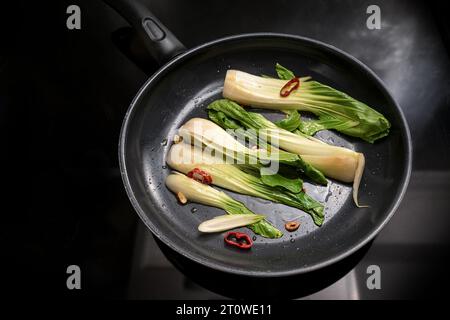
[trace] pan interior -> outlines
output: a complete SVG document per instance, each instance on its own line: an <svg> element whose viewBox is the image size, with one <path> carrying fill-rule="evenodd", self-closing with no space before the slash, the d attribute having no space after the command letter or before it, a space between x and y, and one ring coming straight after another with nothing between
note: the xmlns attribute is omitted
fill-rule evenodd
<svg viewBox="0 0 450 320"><path fill-rule="evenodd" d="M398 109L377 79L361 66L342 54L316 43L298 39L275 37L253 37L231 39L199 48L181 57L162 69L154 78L147 82L132 105L122 133L122 166L128 177L126 184L133 203L142 219L158 237L175 250L199 262L220 270L250 275L278 275L303 272L330 263L368 239L371 234L385 222L393 209L400 195L407 176L409 152L405 127ZM315 79L345 92L371 106L385 115L393 123L390 135L372 145L363 141L328 131L321 132L316 136L331 144L344 146L364 153L366 157L366 167L360 190L360 202L371 206L359 210L352 202L350 185L331 180L326 188L307 183L306 189L309 194L325 204L325 221L322 227L316 227L309 215L293 208L259 199L226 192L236 199L245 203L254 212L266 215L284 234L282 238L274 240L257 237L254 247L248 251L241 251L225 246L222 233L208 235L200 234L197 230L198 224L205 220L225 213L218 209L192 203L182 206L178 204L175 197L164 185L165 178L171 171L165 164L165 157L171 145L172 137L183 123L193 117L207 118L206 107L211 101L220 98L225 74L228 69L238 69L254 74L275 75L274 66L277 61L292 70L299 76L310 75ZM285 221L297 219L302 223L296 232L290 233L284 230ZM279 113L265 112L270 119L281 117Z"/></svg>

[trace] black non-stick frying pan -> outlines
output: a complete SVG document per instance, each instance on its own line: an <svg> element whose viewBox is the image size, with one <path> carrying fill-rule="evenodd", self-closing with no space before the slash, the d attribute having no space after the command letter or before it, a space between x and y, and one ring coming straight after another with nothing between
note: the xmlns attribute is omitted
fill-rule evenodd
<svg viewBox="0 0 450 320"><path fill-rule="evenodd" d="M376 235L388 221L398 206L406 189L411 169L411 145L408 127L403 114L378 77L362 63L338 49L317 41L297 36L267 33L237 35L213 41L188 50L143 6L136 2L123 0L106 1L128 20L145 41L150 52L157 61L164 64L140 89L125 115L119 143L119 152L121 172L126 190L133 205L145 225L166 245L187 258L213 269L240 275L267 277L301 274L335 263L359 249ZM296 209L262 200L227 192L244 203L255 212L263 214L282 231L285 221L295 218L301 220L301 226L295 233L288 233L276 240L257 238L251 250L243 251L225 246L222 234L201 234L196 230L200 222L224 213L220 210L196 204L179 205L174 196L165 186L164 180L171 171L165 164L165 158L171 145L171 139L183 123L193 117L206 117L205 109L209 102L220 98L226 70L233 68L255 74L274 74L274 66L277 61L302 76L307 75L343 91L375 108L390 120L392 128L388 137L371 144L330 131L320 132L317 136L325 141L357 150L366 155L366 167L360 190L360 203L369 204L370 208L356 208L351 198L351 186L332 180L326 188L307 184L307 193L325 203L325 224L321 227L315 226L308 215ZM271 119L281 115L266 112Z"/></svg>

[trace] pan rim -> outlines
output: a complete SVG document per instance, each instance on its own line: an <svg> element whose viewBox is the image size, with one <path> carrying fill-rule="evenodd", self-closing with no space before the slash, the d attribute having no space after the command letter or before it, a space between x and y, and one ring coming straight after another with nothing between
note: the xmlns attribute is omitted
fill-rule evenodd
<svg viewBox="0 0 450 320"><path fill-rule="evenodd" d="M375 238L396 212L405 194L410 180L412 164L412 145L409 127L403 112L381 79L368 67L356 58L342 50L320 41L301 36L288 34L265 32L261 33L249 33L227 36L194 47L175 57L160 68L143 84L131 102L125 114L120 133L118 148L120 173L127 195L135 210L148 229L160 240L170 248L185 257L209 268L231 274L242 276L271 278L293 276L307 273L318 270L336 263L351 255ZM163 234L150 220L141 207L132 189L127 173L125 150L130 117L143 94L150 85L170 68L184 59L206 48L231 41L264 38L276 38L300 41L314 45L335 53L345 60L355 65L375 81L380 90L385 94L387 100L396 108L403 126L403 137L406 147L405 169L402 175L401 187L397 197L393 202L386 217L368 234L361 240L343 252L319 263L306 266L300 266L292 270L276 271L248 271L224 266L205 260L199 255L193 254L181 248L168 237Z"/></svg>

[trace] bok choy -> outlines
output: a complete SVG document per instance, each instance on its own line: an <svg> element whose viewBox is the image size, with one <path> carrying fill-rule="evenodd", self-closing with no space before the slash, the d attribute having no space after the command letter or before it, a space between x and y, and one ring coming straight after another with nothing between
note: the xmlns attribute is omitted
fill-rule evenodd
<svg viewBox="0 0 450 320"><path fill-rule="evenodd" d="M282 232L265 220L260 220L260 216L255 214L243 204L233 199L228 195L209 186L198 182L179 173L177 173L168 175L165 182L167 187L174 193L182 193L188 200L199 203L216 207L224 210L229 214L233 215L250 214L254 215L258 221L248 226L254 233L269 238L278 238L282 236Z"/></svg>
<svg viewBox="0 0 450 320"><path fill-rule="evenodd" d="M225 163L221 158L212 156L200 148L192 146L186 143L173 144L169 152L166 161L171 168L180 172L187 174L195 169L199 169L209 174L212 178L212 184L239 193L257 197L294 207L309 213L312 217L316 225L321 226L324 220L324 206L302 191L297 193L290 191L286 188L275 186L270 186L259 177L245 172L239 169L237 165Z"/></svg>
<svg viewBox="0 0 450 320"><path fill-rule="evenodd" d="M272 137L272 141L277 141L278 145L276 146L293 153L300 155L303 160L319 170L329 177L345 182L353 182L353 200L358 207L358 190L365 163L365 159L363 154L345 148L329 145L317 139L302 134L298 135L279 127L260 114L248 112L236 103L227 99L221 99L213 102L208 107L209 117L220 125L226 129L230 124L235 130L237 126L242 126L247 129L258 130L265 130L267 137Z"/></svg>
<svg viewBox="0 0 450 320"><path fill-rule="evenodd" d="M266 217L262 215L250 214L237 214L235 215L225 215L219 216L203 222L198 226L198 231L206 233L220 232L257 223Z"/></svg>
<svg viewBox="0 0 450 320"><path fill-rule="evenodd" d="M224 97L245 105L278 110L298 110L310 112L318 116L319 120L309 121L303 121L300 129L303 133L311 135L320 130L327 129L334 129L348 135L360 138L371 143L389 134L390 123L383 115L361 102L338 90L308 78L300 78L300 87L285 98L280 96L280 90L286 84L286 80L293 77L293 73L282 66L277 65L277 74L285 80L257 76L236 70L228 70L226 75L223 92Z"/></svg>
<svg viewBox="0 0 450 320"><path fill-rule="evenodd" d="M206 119L198 118L193 118L186 122L179 130L179 135L183 137L183 141L188 141L192 144L202 147L205 146L211 151L222 154L228 159L232 160L236 163L255 166L260 169L262 175L270 175L279 168L273 169L280 164L290 166L299 170L315 182L326 185L327 181L323 173L312 165L305 161L297 154L291 153L277 149L271 149L269 144L264 144L265 148L255 149L250 149L241 143L215 123ZM258 133L262 136L267 136L261 129Z"/></svg>

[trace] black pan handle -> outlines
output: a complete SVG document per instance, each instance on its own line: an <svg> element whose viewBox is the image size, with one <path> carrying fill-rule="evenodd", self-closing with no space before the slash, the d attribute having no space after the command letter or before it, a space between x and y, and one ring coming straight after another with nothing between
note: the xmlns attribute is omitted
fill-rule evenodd
<svg viewBox="0 0 450 320"><path fill-rule="evenodd" d="M116 11L131 24L145 44L150 53L158 63L163 64L182 52L186 51L186 49L182 43L151 13L149 9L138 0L103 0L106 3Z"/></svg>

